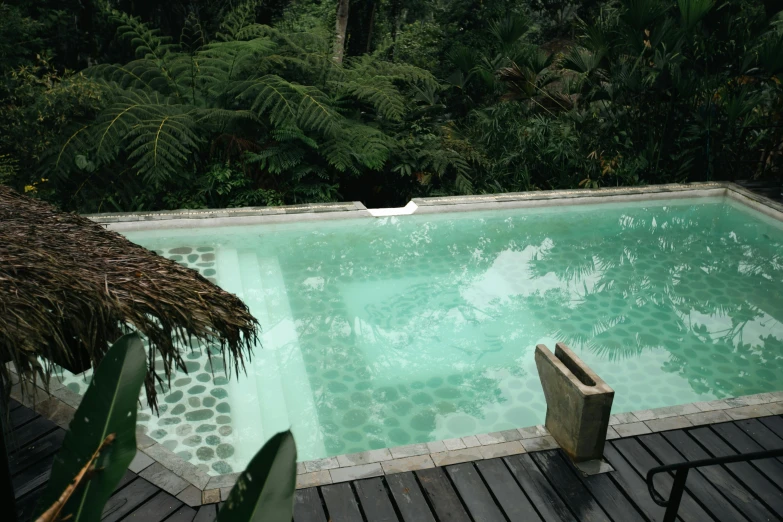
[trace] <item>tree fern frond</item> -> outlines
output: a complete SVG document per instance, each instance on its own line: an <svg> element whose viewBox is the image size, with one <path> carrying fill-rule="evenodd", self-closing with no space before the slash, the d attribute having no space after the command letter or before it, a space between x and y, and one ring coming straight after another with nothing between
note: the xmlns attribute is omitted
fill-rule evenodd
<svg viewBox="0 0 783 522"><path fill-rule="evenodd" d="M273 174L280 174L288 172L301 164L305 156L304 150L292 143L281 143L266 148L256 153L247 153L246 160L250 163L258 164L260 168L267 170Z"/></svg>
<svg viewBox="0 0 783 522"><path fill-rule="evenodd" d="M295 87L290 83L277 75L266 75L261 78L236 82L231 85L228 93L240 100L250 100L250 109L259 115L267 114L273 125L281 127L296 124L298 113L298 96Z"/></svg>
<svg viewBox="0 0 783 522"><path fill-rule="evenodd" d="M391 62L379 58L373 55L364 55L364 56L352 59L347 63L346 72L349 73L354 72L364 76L382 76L393 80L410 84L419 83L433 88L438 86L438 80L428 71L408 64Z"/></svg>
<svg viewBox="0 0 783 522"><path fill-rule="evenodd" d="M161 181L180 171L190 158L191 154L197 150L201 140L196 131L196 126L195 122L188 113L160 114L156 117L140 121L132 128L126 138L131 141L126 145L129 159L135 161L134 166L139 174L151 181Z"/></svg>
<svg viewBox="0 0 783 522"><path fill-rule="evenodd" d="M90 149L90 126L86 125L80 127L70 135L61 147L54 162L54 171L61 174L65 173L73 167L76 155Z"/></svg>
<svg viewBox="0 0 783 522"><path fill-rule="evenodd" d="M113 18L121 24L118 30L119 38L130 39L132 45L135 49L136 56L152 62L159 69L162 76L167 79L171 86L172 91L179 94L179 87L175 77L171 74L167 59L170 54L178 51L178 46L171 44L169 38L159 36L159 30L154 30L149 28L137 18L118 11L112 11Z"/></svg>
<svg viewBox="0 0 783 522"><path fill-rule="evenodd" d="M272 131L271 134L275 140L282 142L285 141L293 141L297 140L305 144L314 149L318 149L318 143L314 140L303 133L302 130L297 127L283 127Z"/></svg>
<svg viewBox="0 0 783 522"><path fill-rule="evenodd" d="M249 0L239 4L225 16L224 20L220 25L220 31L215 35L221 40L227 42L247 40L253 39L263 35L267 27L256 23L256 9L263 3L259 0Z"/></svg>
<svg viewBox="0 0 783 522"><path fill-rule="evenodd" d="M389 157L393 140L381 131L368 126L354 123L346 126L342 126L336 135L325 143L321 149L329 164L341 171L349 170L357 175L361 172L359 167L364 167L379 171L385 164Z"/></svg>
<svg viewBox="0 0 783 522"><path fill-rule="evenodd" d="M388 77L375 76L373 77L363 77L358 81L351 81L343 83L340 86L344 91L360 100L370 103L382 117L391 120L400 121L406 112L406 100Z"/></svg>
<svg viewBox="0 0 783 522"><path fill-rule="evenodd" d="M297 122L300 127L309 130L315 130L319 131L325 135L331 135L340 119L339 115L335 112L331 106L332 101L327 95L315 87L309 86L291 84L296 92L301 98L297 110Z"/></svg>

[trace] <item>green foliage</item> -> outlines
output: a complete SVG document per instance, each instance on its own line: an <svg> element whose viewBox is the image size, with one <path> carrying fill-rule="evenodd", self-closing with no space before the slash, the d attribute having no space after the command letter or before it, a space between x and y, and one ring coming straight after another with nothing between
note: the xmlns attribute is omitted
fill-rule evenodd
<svg viewBox="0 0 783 522"><path fill-rule="evenodd" d="M296 448L293 436L290 431L275 434L253 458L243 473L239 476L226 501L218 514L217 522L238 522L287 521L292 519L293 513L296 478Z"/></svg>
<svg viewBox="0 0 783 522"><path fill-rule="evenodd" d="M411 196L772 176L779 172L783 58L783 18L766 5L746 0L718 3L711 0L587 0L521 0L353 1L345 62L332 61L334 5L300 0L221 2L186 0L187 9L172 15L167 5L138 2L121 5L144 17L96 8L104 3L88 0L75 18L79 24L103 20L101 31L117 31L113 40L98 32L79 38L77 58L60 59L60 43L50 50L41 35L55 27L72 36L70 0L58 11L50 0L37 0L24 7L1 7L0 50L8 66L1 87L6 103L0 107L0 180L76 211L119 211L187 207L236 206L358 199L371 206L404 205ZM88 58L96 64L78 73L63 72L62 65Z"/></svg>
<svg viewBox="0 0 783 522"><path fill-rule="evenodd" d="M55 458L50 479L41 506L48 507L55 503L66 489L83 469L88 466L87 478L76 487L73 493L59 511L62 517L79 522L87 522L100 520L104 505L113 492L136 453L136 416L138 399L146 373L146 354L140 338L137 334L129 334L119 339L108 351L95 373L70 425L62 447ZM94 461L93 456L99 448L103 448Z"/></svg>
<svg viewBox="0 0 783 522"><path fill-rule="evenodd" d="M302 193L319 193L329 198L337 196L333 188L343 176L367 176L370 172L392 171L402 144L396 136L410 113L410 92L438 90L438 84L430 73L409 65L390 62L377 54L348 59L340 66L331 61L329 40L316 31L283 31L253 22L251 2L229 13L214 38L205 35L196 22L189 24L177 43L126 14L114 13L122 40L132 43L137 59L123 65L98 65L85 73L105 89L109 103L93 120L86 120L65 139L50 165L61 179L69 179L89 165L91 183L107 186L102 178L112 173L111 187L132 186L135 179L140 179L157 198L172 203L170 186L194 175L198 181L192 187L209 185L208 165L231 164L244 173L242 187L234 183L229 206L248 201L281 200L300 199ZM465 160L431 161L436 151L424 151L415 170L435 168L439 176L453 175L466 180ZM182 195L181 205L198 205L211 199L203 194ZM103 201L115 201L106 193Z"/></svg>

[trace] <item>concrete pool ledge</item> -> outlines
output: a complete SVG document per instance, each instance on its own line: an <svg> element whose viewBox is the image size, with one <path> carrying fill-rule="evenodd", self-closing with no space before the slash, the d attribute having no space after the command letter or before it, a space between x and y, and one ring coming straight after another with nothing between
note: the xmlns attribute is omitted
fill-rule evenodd
<svg viewBox="0 0 783 522"><path fill-rule="evenodd" d="M262 224L363 218L380 219L399 216L498 209L552 207L568 205L584 205L617 202L708 197L727 197L778 220L783 220L783 205L729 182L702 182L686 184L672 184L591 189L540 191L426 198L414 198L404 207L369 210L360 202L322 203L269 207L255 207L212 209L189 209L162 211L91 214L85 216L114 230L123 231L191 228L197 223L198 227L236 226Z"/></svg>
<svg viewBox="0 0 783 522"><path fill-rule="evenodd" d="M297 485L298 489L482 460L558 448L558 444L543 425L539 425L502 431L335 456L297 463ZM779 391L616 414L610 417L606 440L726 422L783 414L783 391ZM129 469L193 507L225 500L240 473L211 476L178 456L145 434L137 431L137 454ZM9 362L13 378L12 397L65 429L69 426L81 397L53 378L47 393L40 382L34 389L27 387L23 396L21 387ZM612 471L603 467L599 472Z"/></svg>

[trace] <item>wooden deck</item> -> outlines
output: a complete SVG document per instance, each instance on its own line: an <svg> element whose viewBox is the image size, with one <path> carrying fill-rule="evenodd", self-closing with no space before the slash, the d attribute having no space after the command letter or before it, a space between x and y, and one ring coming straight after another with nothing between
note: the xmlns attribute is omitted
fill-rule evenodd
<svg viewBox="0 0 783 522"><path fill-rule="evenodd" d="M296 494L295 522L355 522L372 521L439 522L573 521L604 522L656 521L662 518L664 509L653 503L643 480L647 470L658 465L783 447L783 416L772 416L612 440L607 443L605 455L616 471L587 477L578 472L559 450L542 451L300 490ZM705 468L690 473L679 514L682 522L700 522L714 520L723 522L783 520L783 462L777 458ZM62 442L65 431L26 407L13 401L11 415L14 437L10 458L20 520L29 521L47 481L54 456ZM193 508L128 470L106 508L103 521L184 522L207 522L215 519L217 503ZM667 498L673 478L663 474L656 484L660 493Z"/></svg>

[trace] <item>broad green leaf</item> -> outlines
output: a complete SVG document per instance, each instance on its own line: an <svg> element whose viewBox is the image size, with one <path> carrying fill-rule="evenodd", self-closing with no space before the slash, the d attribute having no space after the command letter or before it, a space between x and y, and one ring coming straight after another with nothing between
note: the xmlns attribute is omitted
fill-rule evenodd
<svg viewBox="0 0 783 522"><path fill-rule="evenodd" d="M698 22L713 8L715 3L714 0L678 0L678 5L681 15L681 25L687 30L693 29Z"/></svg>
<svg viewBox="0 0 783 522"><path fill-rule="evenodd" d="M127 334L112 345L94 375L80 405L71 422L62 447L55 459L49 483L39 508L45 510L55 502L108 436L113 433L117 438L97 456L96 471L92 478L77 488L62 511L62 519L70 514L69 522L90 522L100 520L104 505L116 487L136 453L136 441L135 430L138 399L146 372L146 355L140 337L136 334Z"/></svg>
<svg viewBox="0 0 783 522"><path fill-rule="evenodd" d="M217 522L286 522L292 520L296 475L296 447L293 436L290 431L275 434L255 456L246 469L239 477L223 507L218 514Z"/></svg>

